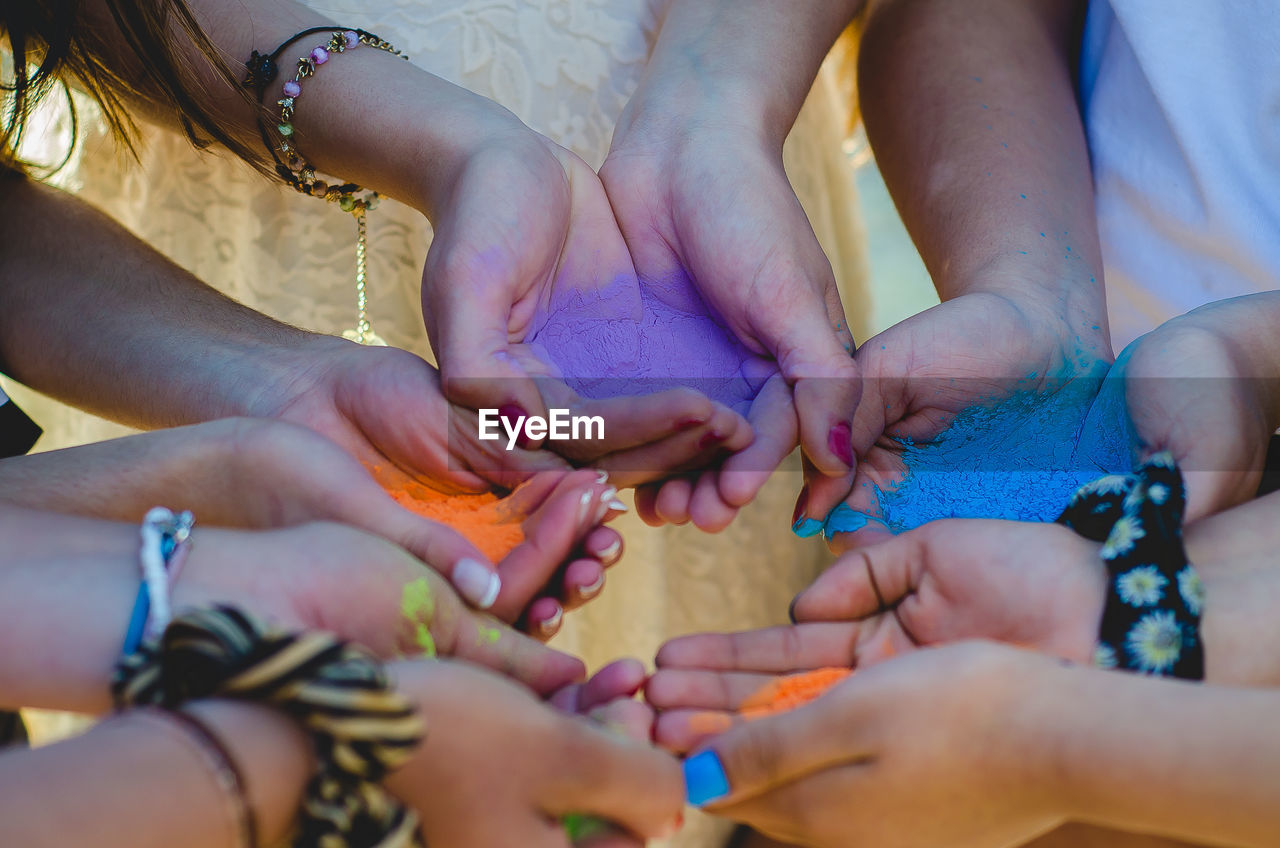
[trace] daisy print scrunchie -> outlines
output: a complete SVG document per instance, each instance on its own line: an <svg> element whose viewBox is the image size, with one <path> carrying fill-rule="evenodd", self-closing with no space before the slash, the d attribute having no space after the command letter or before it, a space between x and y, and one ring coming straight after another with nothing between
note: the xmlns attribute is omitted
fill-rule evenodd
<svg viewBox="0 0 1280 848"><path fill-rule="evenodd" d="M1057 521L1103 546L1100 553L1110 576L1095 657L1095 665L1146 674L1200 680L1204 677L1203 645L1198 631L1205 592L1201 580L1187 558L1182 540L1185 493L1182 476L1169 452L1153 455L1132 474L1107 475L1080 488Z"/></svg>

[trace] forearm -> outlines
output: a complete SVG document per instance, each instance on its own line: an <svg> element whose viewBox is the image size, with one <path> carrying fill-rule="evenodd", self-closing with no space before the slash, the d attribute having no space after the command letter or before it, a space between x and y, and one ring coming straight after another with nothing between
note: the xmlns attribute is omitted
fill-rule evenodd
<svg viewBox="0 0 1280 848"><path fill-rule="evenodd" d="M324 172L399 199L430 215L434 205L442 202L461 157L503 131L524 127L514 116L490 101L385 52L365 46L333 58L305 83L295 111L293 141L309 162ZM254 50L266 55L297 33L313 27L331 27L330 32L349 28L351 23L333 19L293 0L187 0L198 22L237 76L243 76L244 64ZM195 94L203 104L224 118L238 135L257 138L259 111L226 81L192 45L189 54L203 87ZM263 100L273 127L279 115L283 83L293 77L297 59L328 40L329 32L321 32L297 41L281 53L278 78L267 87ZM112 62L127 69L135 62L122 45ZM375 33L395 44L396 32ZM262 161L270 163L268 151L258 142Z"/></svg>
<svg viewBox="0 0 1280 848"><path fill-rule="evenodd" d="M218 784L213 767L185 729L162 716L133 712L104 722L83 735L35 750L12 751L0 756L0 815L7 844L30 846L94 845L98 848L165 848L176 844L196 848L234 848L240 839L226 789ZM312 767L306 739L294 721L268 708L210 700L187 708L205 722L225 745L244 778L261 845L277 845L289 832Z"/></svg>
<svg viewBox="0 0 1280 848"><path fill-rule="evenodd" d="M1039 303L1065 321L1084 340L1102 345L1108 350L1101 267L1088 152L1072 82L1072 46L1081 4L1070 0L1030 3L1015 0L945 3L926 0L888 0L872 6L859 57L860 103L876 159L905 222L943 299L979 290Z"/></svg>
<svg viewBox="0 0 1280 848"><path fill-rule="evenodd" d="M822 61L841 31L850 24L865 0L724 0L672 0L636 98L619 125L623 130L632 119L651 121L667 118L743 122L780 148L812 85Z"/></svg>
<svg viewBox="0 0 1280 848"><path fill-rule="evenodd" d="M16 178L0 183L6 204L23 212L0 221L0 368L12 377L43 392L106 417L145 427L177 425L250 412L258 396L290 378L303 345L343 344L280 323L236 303L192 277L100 213L54 189Z"/></svg>
<svg viewBox="0 0 1280 848"><path fill-rule="evenodd" d="M1280 811L1275 804L1275 787L1280 784L1280 733L1276 732L1273 718L1280 706L1280 692L1184 683L1113 672L1059 666L1047 671L1039 692L1024 702L1022 731L1031 730L1022 751L1044 757L1037 770L1054 784L1047 794L1067 819L1212 844L1247 846L1271 845L1280 826Z"/></svg>

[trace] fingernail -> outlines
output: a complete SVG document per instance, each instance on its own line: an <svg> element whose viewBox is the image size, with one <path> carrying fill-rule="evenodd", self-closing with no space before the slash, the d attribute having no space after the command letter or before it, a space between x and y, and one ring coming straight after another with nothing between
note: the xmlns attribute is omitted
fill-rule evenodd
<svg viewBox="0 0 1280 848"><path fill-rule="evenodd" d="M714 431L710 431L700 439L698 446L699 450L705 450L724 441L726 437Z"/></svg>
<svg viewBox="0 0 1280 848"><path fill-rule="evenodd" d="M579 587L578 592L579 596L585 600L589 600L599 594L603 587L605 582L605 575L601 573L596 580L589 584Z"/></svg>
<svg viewBox="0 0 1280 848"><path fill-rule="evenodd" d="M793 598L788 607L788 615L789 621L793 624L797 624L795 609L799 599L799 594Z"/></svg>
<svg viewBox="0 0 1280 848"><path fill-rule="evenodd" d="M541 633L548 638L555 635L559 631L563 616L563 607L557 606L553 616L540 622L538 626Z"/></svg>
<svg viewBox="0 0 1280 848"><path fill-rule="evenodd" d="M853 467L853 457L851 441L851 425L847 422L839 422L830 429L828 437L828 446L832 453L849 468Z"/></svg>
<svg viewBox="0 0 1280 848"><path fill-rule="evenodd" d="M474 559L461 559L456 564L453 571L452 583L463 598L479 609L486 610L493 606L501 590L501 580L498 574L484 564Z"/></svg>
<svg viewBox="0 0 1280 848"><path fill-rule="evenodd" d="M697 418L685 418L677 422L675 426L676 431L681 432L701 426L706 423L705 420Z"/></svg>
<svg viewBox="0 0 1280 848"><path fill-rule="evenodd" d="M823 522L809 518L805 518L792 527L794 535L800 538L810 538L822 533L824 526Z"/></svg>
<svg viewBox="0 0 1280 848"><path fill-rule="evenodd" d="M824 536L828 539L838 533L850 533L861 529L866 526L869 520L869 516L855 510L847 504L842 503L838 505L828 516L824 524Z"/></svg>
<svg viewBox="0 0 1280 848"><path fill-rule="evenodd" d="M607 471L600 469L596 469L596 482L599 484L606 484L609 480L609 476Z"/></svg>
<svg viewBox="0 0 1280 848"><path fill-rule="evenodd" d="M600 501L596 516L596 524L601 523L610 511L612 502L617 501L617 488L610 486L600 493Z"/></svg>
<svg viewBox="0 0 1280 848"><path fill-rule="evenodd" d="M701 807L727 796L730 791L727 775L716 753L712 750L707 750L683 761L683 769L686 791L686 800L690 805Z"/></svg>
<svg viewBox="0 0 1280 848"><path fill-rule="evenodd" d="M805 510L808 504L809 492L808 486L805 484L799 494L793 512L793 529L797 527L805 516Z"/></svg>
<svg viewBox="0 0 1280 848"><path fill-rule="evenodd" d="M615 496L607 503L610 510L624 513L629 511L629 509L625 503Z"/></svg>
<svg viewBox="0 0 1280 848"><path fill-rule="evenodd" d="M594 492L591 490L587 490L580 496L580 505L578 519L580 525L585 524L590 516L591 505L594 499Z"/></svg>
<svg viewBox="0 0 1280 848"><path fill-rule="evenodd" d="M606 548L596 553L596 558L606 565L612 564L621 549L621 540L615 538Z"/></svg>

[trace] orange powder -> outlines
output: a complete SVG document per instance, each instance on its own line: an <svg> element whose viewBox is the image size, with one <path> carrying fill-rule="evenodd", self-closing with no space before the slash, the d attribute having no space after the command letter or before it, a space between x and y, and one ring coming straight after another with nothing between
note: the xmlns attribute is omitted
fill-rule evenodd
<svg viewBox="0 0 1280 848"><path fill-rule="evenodd" d="M747 721L794 709L815 699L852 674L852 669L841 667L829 667L781 677L754 693L743 702L740 708L740 715Z"/></svg>
<svg viewBox="0 0 1280 848"><path fill-rule="evenodd" d="M412 491L402 490L389 492L397 503L414 513L449 526L458 531L494 563L501 560L525 539L520 523L507 520L499 498L493 493L449 495L418 485L412 485Z"/></svg>

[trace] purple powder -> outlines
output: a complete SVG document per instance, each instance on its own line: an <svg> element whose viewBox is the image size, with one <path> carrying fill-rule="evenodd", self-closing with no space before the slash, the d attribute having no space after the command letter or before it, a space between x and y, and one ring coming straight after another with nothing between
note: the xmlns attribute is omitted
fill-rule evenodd
<svg viewBox="0 0 1280 848"><path fill-rule="evenodd" d="M662 282L644 281L637 285L634 278L619 278L603 289L593 291L575 290L557 292L535 316L532 332L525 339L537 356L555 367L568 385L583 397L596 398L649 394L681 386L692 388L746 416L760 387L776 369L776 364L747 350L702 299L687 276L683 274Z"/></svg>

